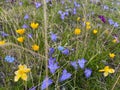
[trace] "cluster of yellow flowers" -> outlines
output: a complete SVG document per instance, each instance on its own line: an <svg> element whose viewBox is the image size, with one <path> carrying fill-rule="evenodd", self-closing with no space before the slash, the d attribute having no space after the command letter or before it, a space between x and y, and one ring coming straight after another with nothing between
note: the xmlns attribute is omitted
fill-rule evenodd
<svg viewBox="0 0 120 90"><path fill-rule="evenodd" d="M86 30L90 30L91 28L90 22L86 22Z"/></svg>

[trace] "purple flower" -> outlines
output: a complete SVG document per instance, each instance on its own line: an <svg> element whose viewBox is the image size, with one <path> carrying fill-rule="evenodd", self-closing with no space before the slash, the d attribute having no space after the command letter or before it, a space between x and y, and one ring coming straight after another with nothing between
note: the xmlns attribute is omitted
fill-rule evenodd
<svg viewBox="0 0 120 90"><path fill-rule="evenodd" d="M76 12L76 8L73 8L73 13L75 16Z"/></svg>
<svg viewBox="0 0 120 90"><path fill-rule="evenodd" d="M66 49L62 46L58 46L58 50L60 51L64 51L62 50Z"/></svg>
<svg viewBox="0 0 120 90"><path fill-rule="evenodd" d="M84 73L87 79L88 78L91 76L92 72L92 70L87 68L86 68L84 72Z"/></svg>
<svg viewBox="0 0 120 90"><path fill-rule="evenodd" d="M33 86L35 87L32 87L28 90L36 90L37 86Z"/></svg>
<svg viewBox="0 0 120 90"><path fill-rule="evenodd" d="M70 63L72 67L73 65L74 69L77 69L78 67L77 62L75 61L71 61Z"/></svg>
<svg viewBox="0 0 120 90"><path fill-rule="evenodd" d="M113 25L114 23L115 22L111 19L108 20L108 21L110 25Z"/></svg>
<svg viewBox="0 0 120 90"><path fill-rule="evenodd" d="M22 6L23 4L23 2L19 2L19 5Z"/></svg>
<svg viewBox="0 0 120 90"><path fill-rule="evenodd" d="M63 0L61 0L61 4L64 4L66 2Z"/></svg>
<svg viewBox="0 0 120 90"><path fill-rule="evenodd" d="M61 52L65 55L69 55L69 49L65 49Z"/></svg>
<svg viewBox="0 0 120 90"><path fill-rule="evenodd" d="M106 21L105 17L101 15L99 17L104 24Z"/></svg>
<svg viewBox="0 0 120 90"><path fill-rule="evenodd" d="M51 36L50 36L52 41L54 42L57 41L57 35L52 33L51 32Z"/></svg>
<svg viewBox="0 0 120 90"><path fill-rule="evenodd" d="M116 21L114 24L114 27L118 27L119 25Z"/></svg>
<svg viewBox="0 0 120 90"><path fill-rule="evenodd" d="M80 3L79 5L75 0L74 3L75 8L76 7L80 7Z"/></svg>
<svg viewBox="0 0 120 90"><path fill-rule="evenodd" d="M62 75L59 80L61 82L70 78L71 78L72 74L67 72L67 70L65 68L62 73Z"/></svg>
<svg viewBox="0 0 120 90"><path fill-rule="evenodd" d="M41 86L41 90L44 90L45 89L53 83L53 80L46 77L43 81Z"/></svg>
<svg viewBox="0 0 120 90"><path fill-rule="evenodd" d="M33 35L31 34L27 34L28 38L32 38Z"/></svg>
<svg viewBox="0 0 120 90"><path fill-rule="evenodd" d="M24 24L23 24L22 28L26 29L27 27L28 29L28 25Z"/></svg>
<svg viewBox="0 0 120 90"><path fill-rule="evenodd" d="M57 61L55 64L56 58L50 57L48 61L48 68L49 68L51 73L54 74L55 72L59 67Z"/></svg>
<svg viewBox="0 0 120 90"><path fill-rule="evenodd" d="M24 17L25 20L29 19L29 15L27 13Z"/></svg>
<svg viewBox="0 0 120 90"><path fill-rule="evenodd" d="M108 10L110 8L106 5L104 5L103 8L104 10Z"/></svg>
<svg viewBox="0 0 120 90"><path fill-rule="evenodd" d="M14 62L15 60L15 58L11 56L10 57L9 55L5 57L5 61L9 62L10 63Z"/></svg>
<svg viewBox="0 0 120 90"><path fill-rule="evenodd" d="M49 56L50 56L54 53L55 49L53 48L49 48Z"/></svg>
<svg viewBox="0 0 120 90"><path fill-rule="evenodd" d="M42 4L39 2L35 2L36 9L37 8L39 8Z"/></svg>
<svg viewBox="0 0 120 90"><path fill-rule="evenodd" d="M0 33L2 37L6 37L10 35L4 32L0 32Z"/></svg>
<svg viewBox="0 0 120 90"><path fill-rule="evenodd" d="M80 60L78 60L79 67L82 69L84 68L85 64L87 61L83 58Z"/></svg>

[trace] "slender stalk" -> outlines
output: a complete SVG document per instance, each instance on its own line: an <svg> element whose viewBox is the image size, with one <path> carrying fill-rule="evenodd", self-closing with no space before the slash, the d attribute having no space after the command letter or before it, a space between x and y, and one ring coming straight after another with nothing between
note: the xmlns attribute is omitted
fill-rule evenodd
<svg viewBox="0 0 120 90"><path fill-rule="evenodd" d="M46 77L48 77L48 47L47 34L47 9L46 0L43 0L44 6L43 4L44 17L44 30L45 32L44 33L45 37L44 35L45 39L45 53L46 67ZM49 83L47 81L46 86L49 86L47 84ZM48 87L45 89L48 90Z"/></svg>

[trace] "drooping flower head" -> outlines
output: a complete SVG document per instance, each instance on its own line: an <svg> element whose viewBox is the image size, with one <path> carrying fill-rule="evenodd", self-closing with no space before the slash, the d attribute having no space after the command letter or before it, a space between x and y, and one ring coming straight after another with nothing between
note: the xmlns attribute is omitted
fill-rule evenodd
<svg viewBox="0 0 120 90"><path fill-rule="evenodd" d="M86 68L84 72L84 73L87 79L88 78L91 76L92 72L92 70L87 68Z"/></svg>
<svg viewBox="0 0 120 90"><path fill-rule="evenodd" d="M78 63L80 68L83 69L85 67L85 63L88 62L83 58L80 60L79 58Z"/></svg>

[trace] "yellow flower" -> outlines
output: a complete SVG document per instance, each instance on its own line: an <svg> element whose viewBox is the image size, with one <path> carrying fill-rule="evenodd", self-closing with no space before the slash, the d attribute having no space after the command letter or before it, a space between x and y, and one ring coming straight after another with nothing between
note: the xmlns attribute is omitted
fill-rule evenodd
<svg viewBox="0 0 120 90"><path fill-rule="evenodd" d="M0 45L4 45L5 44L5 40L1 41L0 40Z"/></svg>
<svg viewBox="0 0 120 90"><path fill-rule="evenodd" d="M93 34L97 34L98 32L98 30L93 30Z"/></svg>
<svg viewBox="0 0 120 90"><path fill-rule="evenodd" d="M21 43L24 41L24 37L21 37L17 38L17 41Z"/></svg>
<svg viewBox="0 0 120 90"><path fill-rule="evenodd" d="M80 19L80 17L78 17L77 20L78 22Z"/></svg>
<svg viewBox="0 0 120 90"><path fill-rule="evenodd" d="M25 29L19 29L15 31L17 32L16 33L20 34L21 35L25 33Z"/></svg>
<svg viewBox="0 0 120 90"><path fill-rule="evenodd" d="M78 28L77 27L74 31L75 36L76 35L79 35L81 32L82 31Z"/></svg>
<svg viewBox="0 0 120 90"><path fill-rule="evenodd" d="M90 26L90 22L86 22L86 26Z"/></svg>
<svg viewBox="0 0 120 90"><path fill-rule="evenodd" d="M27 81L27 73L30 72L30 68L29 67L28 69L26 65L21 65L21 63L18 67L18 69L19 70L15 71L15 75L14 80L16 83L21 77L22 80Z"/></svg>
<svg viewBox="0 0 120 90"><path fill-rule="evenodd" d="M86 27L87 30L91 29L91 27L92 26L88 25Z"/></svg>
<svg viewBox="0 0 120 90"><path fill-rule="evenodd" d="M38 23L34 23L34 22L30 24L31 28L33 29L37 29L39 25Z"/></svg>
<svg viewBox="0 0 120 90"><path fill-rule="evenodd" d="M117 43L117 40L115 39L112 40L113 43Z"/></svg>
<svg viewBox="0 0 120 90"><path fill-rule="evenodd" d="M108 66L105 66L105 68L98 71L100 72L104 72L104 77L108 76L109 73L114 73L116 71Z"/></svg>
<svg viewBox="0 0 120 90"><path fill-rule="evenodd" d="M85 21L85 18L82 18L82 21Z"/></svg>
<svg viewBox="0 0 120 90"><path fill-rule="evenodd" d="M32 48L34 51L38 51L39 50L39 46L35 44L33 46L32 44Z"/></svg>
<svg viewBox="0 0 120 90"><path fill-rule="evenodd" d="M115 56L115 54L114 53L110 53L109 56L110 58L114 58Z"/></svg>

